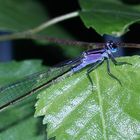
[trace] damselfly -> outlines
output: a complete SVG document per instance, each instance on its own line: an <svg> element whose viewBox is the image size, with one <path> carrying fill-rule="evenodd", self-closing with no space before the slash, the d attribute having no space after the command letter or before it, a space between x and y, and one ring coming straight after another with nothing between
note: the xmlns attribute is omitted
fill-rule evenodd
<svg viewBox="0 0 140 140"><path fill-rule="evenodd" d="M77 72L82 69L89 65L89 66L86 73L89 80L92 86L93 86L92 78L90 77L90 73L105 61L107 62L107 71L110 76L116 80L117 80L120 85L121 85L121 81L114 75L110 72L110 66L109 59L111 59L114 64L117 65L130 64L126 62L117 62L113 55L113 53L115 53L117 52L118 44L111 41L108 41L108 42L104 44L104 48L97 49L93 49L83 52L82 55L74 59L69 61L62 65L58 65L56 68L44 71L39 72L26 77L14 83L4 86L0 88L0 110L6 108L12 104L13 104L34 93L51 84L52 81L55 80L62 75L68 72L73 73Z"/></svg>

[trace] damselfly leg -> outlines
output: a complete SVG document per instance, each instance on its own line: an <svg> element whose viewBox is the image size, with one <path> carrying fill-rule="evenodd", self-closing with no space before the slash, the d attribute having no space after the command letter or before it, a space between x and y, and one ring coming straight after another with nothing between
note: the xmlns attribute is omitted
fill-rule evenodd
<svg viewBox="0 0 140 140"><path fill-rule="evenodd" d="M120 80L110 72L110 67L109 58L110 58L115 65L122 65L126 64L129 65L133 65L131 63L125 62L117 62L113 55L109 54L109 56L110 57L106 59L107 63L107 70L109 75L113 78L118 81L121 86L122 86L122 84Z"/></svg>
<svg viewBox="0 0 140 140"><path fill-rule="evenodd" d="M109 56L112 61L115 65L122 65L126 64L129 65L133 65L131 63L125 62L117 62L113 55L111 54L109 54Z"/></svg>
<svg viewBox="0 0 140 140"><path fill-rule="evenodd" d="M91 72L103 63L102 59L101 61L99 61L96 63L90 66L89 69L88 69L86 74L92 86L92 91L93 89L93 83L92 79L90 75ZM109 58L106 59L107 65L107 71L109 75L110 76L119 82L119 83L122 87L122 84L120 80L115 76L111 73L110 69L110 65ZM117 62L113 56L112 58L110 57L114 64L117 65L122 65L126 64L133 65L131 63L125 62Z"/></svg>
<svg viewBox="0 0 140 140"><path fill-rule="evenodd" d="M93 64L87 69L87 73L86 74L91 84L92 88L93 91L93 83L92 79L90 75L90 73L98 67L103 63L103 60L98 61L97 63Z"/></svg>
<svg viewBox="0 0 140 140"><path fill-rule="evenodd" d="M107 71L109 75L110 76L119 82L119 83L122 87L122 84L120 80L115 76L111 73L110 68L110 63L108 58L106 59L107 65Z"/></svg>

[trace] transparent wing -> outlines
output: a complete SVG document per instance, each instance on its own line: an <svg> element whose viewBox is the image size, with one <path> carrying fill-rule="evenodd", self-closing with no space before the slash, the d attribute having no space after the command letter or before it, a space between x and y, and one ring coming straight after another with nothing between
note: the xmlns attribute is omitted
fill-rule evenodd
<svg viewBox="0 0 140 140"><path fill-rule="evenodd" d="M47 85L51 83L51 81L55 79L65 73L69 71L73 66L72 62L71 64L67 65L61 67L53 68L50 69L45 71L45 70L31 75L24 78L14 83L4 86L0 88L0 110L7 107L8 106L13 103L20 99L25 97L40 89L44 86L46 87ZM76 64L77 63L73 64L76 65Z"/></svg>

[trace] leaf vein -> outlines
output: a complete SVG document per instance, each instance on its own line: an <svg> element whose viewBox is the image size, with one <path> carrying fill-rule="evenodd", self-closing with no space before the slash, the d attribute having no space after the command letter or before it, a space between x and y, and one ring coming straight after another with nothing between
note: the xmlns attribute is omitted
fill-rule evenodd
<svg viewBox="0 0 140 140"><path fill-rule="evenodd" d="M107 140L106 131L106 129L105 118L103 110L103 100L101 94L100 86L99 81L99 76L97 70L95 70L95 75L97 83L96 82L97 86L97 91L99 102L100 109L99 112L100 110L101 120L102 125L103 131L102 129L103 133L103 136L104 140Z"/></svg>
<svg viewBox="0 0 140 140"><path fill-rule="evenodd" d="M116 14L120 16L124 15L127 16L134 16L139 18L140 16L139 11L138 13L134 12L136 13L132 12L134 13L130 13L123 11L112 10L100 9L94 9L96 10L93 9L91 10L82 10L86 12L92 11L96 12L100 13L98 12L103 13L109 13L115 15L113 14L117 15Z"/></svg>

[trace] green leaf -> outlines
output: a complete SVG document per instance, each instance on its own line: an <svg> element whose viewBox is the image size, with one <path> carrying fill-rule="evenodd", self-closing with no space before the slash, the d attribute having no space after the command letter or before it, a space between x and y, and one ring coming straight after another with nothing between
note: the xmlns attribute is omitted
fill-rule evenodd
<svg viewBox="0 0 140 140"><path fill-rule="evenodd" d="M47 132L49 137L53 137L56 136L56 140L87 140L91 139L98 140L104 139L105 140L117 140L140 139L140 104L140 93L139 95L140 88L139 84L140 76L140 62L139 56L135 56L131 57L118 58L117 60L131 63L134 65L127 65L115 66L111 61L111 72L122 82L122 86L114 79L108 75L106 67L106 63L104 63L90 74L92 78L94 84L93 91L89 80L86 75L86 69L72 75L64 80L60 81L57 83L42 91L38 96L38 101L36 105L36 116L44 116L43 124L47 124Z"/></svg>
<svg viewBox="0 0 140 140"><path fill-rule="evenodd" d="M5 111L0 112L0 140L41 140L44 138L44 134L42 134L43 130L40 119L34 118L34 106L36 99L35 100L36 95L34 95L12 106L8 109L4 110ZM31 61L15 62L15 61L8 63L1 63L0 66L0 85L2 86L10 82L12 82L25 76L31 74L40 70L43 68L41 64L41 61L37 60L33 60Z"/></svg>
<svg viewBox="0 0 140 140"><path fill-rule="evenodd" d="M45 11L39 2L32 0L14 0L1 0L0 3L0 29L4 31L21 31L29 29L34 27L46 21L46 18Z"/></svg>
<svg viewBox="0 0 140 140"><path fill-rule="evenodd" d="M34 111L34 102L35 100L31 99L33 100L28 100L28 102L23 102L7 110L2 112L0 112L0 139L3 140L30 140L42 140L44 137L43 133L40 131L44 131L42 126L41 124L41 120L33 117ZM39 127L40 129L40 130L38 129Z"/></svg>
<svg viewBox="0 0 140 140"><path fill-rule="evenodd" d="M132 24L140 21L140 6L133 6L125 4L118 0L114 1L115 0L105 0L107 1L102 0L98 1L100 0L79 0L80 6L81 6L81 10L80 15L84 23L87 28L94 28L98 33L102 34L107 33L105 34L110 34L114 35L119 36L127 32L128 31L128 27Z"/></svg>

